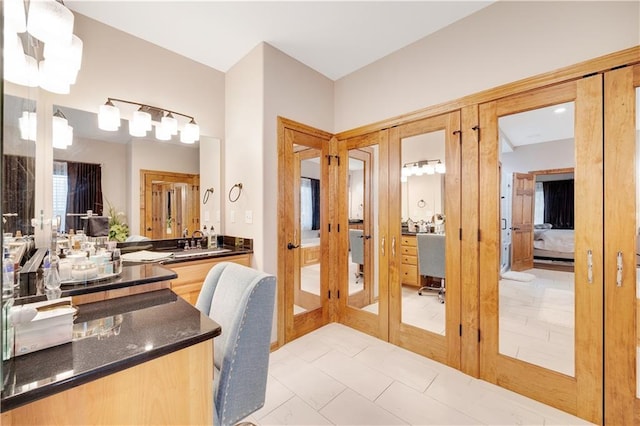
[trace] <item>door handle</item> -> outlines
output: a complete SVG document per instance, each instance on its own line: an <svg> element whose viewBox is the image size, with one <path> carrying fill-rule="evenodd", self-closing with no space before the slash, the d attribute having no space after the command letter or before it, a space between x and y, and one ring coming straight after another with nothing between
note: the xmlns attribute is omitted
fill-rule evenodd
<svg viewBox="0 0 640 426"><path fill-rule="evenodd" d="M587 273L588 283L591 284L593 283L593 260L592 251L590 248L587 252Z"/></svg>
<svg viewBox="0 0 640 426"><path fill-rule="evenodd" d="M391 246L392 250L392 257L395 257L396 253L395 246L395 237L392 237L392 242Z"/></svg>
<svg viewBox="0 0 640 426"><path fill-rule="evenodd" d="M385 256L385 242L386 238L384 237L382 237L381 242L381 248L382 256Z"/></svg>
<svg viewBox="0 0 640 426"><path fill-rule="evenodd" d="M365 236L361 236L361 238L367 239L367 240L371 238L371 235L363 235Z"/></svg>
<svg viewBox="0 0 640 426"><path fill-rule="evenodd" d="M617 287L622 287L623 273L623 258L622 253L620 250L617 254L617 268L616 281Z"/></svg>
<svg viewBox="0 0 640 426"><path fill-rule="evenodd" d="M296 249L300 247L300 245L294 245L293 243L289 242L287 245L287 249L292 250L292 249Z"/></svg>

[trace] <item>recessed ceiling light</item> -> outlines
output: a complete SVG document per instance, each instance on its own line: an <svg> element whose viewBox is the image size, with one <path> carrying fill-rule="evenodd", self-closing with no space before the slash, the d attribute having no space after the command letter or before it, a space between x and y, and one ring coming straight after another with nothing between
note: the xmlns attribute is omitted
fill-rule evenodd
<svg viewBox="0 0 640 426"><path fill-rule="evenodd" d="M559 114L564 113L566 111L566 107L559 107L554 110L554 113Z"/></svg>

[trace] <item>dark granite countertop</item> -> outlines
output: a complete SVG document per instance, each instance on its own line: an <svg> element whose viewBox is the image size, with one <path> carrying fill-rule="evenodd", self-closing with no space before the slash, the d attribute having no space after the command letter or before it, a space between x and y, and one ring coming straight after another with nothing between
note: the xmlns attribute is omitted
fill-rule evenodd
<svg viewBox="0 0 640 426"><path fill-rule="evenodd" d="M92 281L76 284L65 284L61 286L62 293L61 297L73 296L92 293L109 290L151 283L171 280L176 278L177 274L170 269L156 263L148 264L131 264L125 263L122 269L122 273L114 277L102 280ZM16 303L30 303L47 299L42 295L40 296L31 296L18 298Z"/></svg>
<svg viewBox="0 0 640 426"><path fill-rule="evenodd" d="M156 291L82 305L74 322L74 340L69 343L13 358L3 362L4 389L2 393L1 408L3 412L142 363L216 337L221 333L221 327L215 322L168 289Z"/></svg>
<svg viewBox="0 0 640 426"><path fill-rule="evenodd" d="M229 250L223 252L207 254L207 250L202 250L200 254L198 249L192 251L190 257L172 258L167 259L159 262L164 265L168 265L191 261L212 258L221 258L245 254L253 253L252 249L244 247L239 247L224 245L221 249ZM188 249L185 253L189 253Z"/></svg>

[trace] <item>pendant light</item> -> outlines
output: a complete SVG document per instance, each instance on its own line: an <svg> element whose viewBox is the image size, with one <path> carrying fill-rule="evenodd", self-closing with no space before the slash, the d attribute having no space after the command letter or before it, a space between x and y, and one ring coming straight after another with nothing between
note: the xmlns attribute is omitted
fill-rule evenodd
<svg viewBox="0 0 640 426"><path fill-rule="evenodd" d="M100 106L99 110L98 119L98 126L101 130L110 131L114 131L118 130L121 124L120 121L120 110L116 107L113 104L109 99L105 104Z"/></svg>
<svg viewBox="0 0 640 426"><path fill-rule="evenodd" d="M53 116L52 120L52 144L53 148L61 149L65 149L72 144L73 134L73 128L69 126L66 118L62 112L58 108Z"/></svg>

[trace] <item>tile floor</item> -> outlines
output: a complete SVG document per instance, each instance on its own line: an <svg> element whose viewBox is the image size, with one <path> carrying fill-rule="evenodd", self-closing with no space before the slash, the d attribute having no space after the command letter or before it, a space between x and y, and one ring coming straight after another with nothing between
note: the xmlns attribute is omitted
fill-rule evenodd
<svg viewBox="0 0 640 426"><path fill-rule="evenodd" d="M563 412L483 381L475 379L458 371L340 324L332 323L283 346L271 354L266 402L264 407L246 419L258 425L497 425L521 424L542 425L584 425L589 423Z"/></svg>
<svg viewBox="0 0 640 426"><path fill-rule="evenodd" d="M501 280L499 289L500 297L500 330L499 339L500 353L572 376L575 370L574 349L575 334L574 330L575 302L574 273L534 268L523 272L535 276L532 281Z"/></svg>

